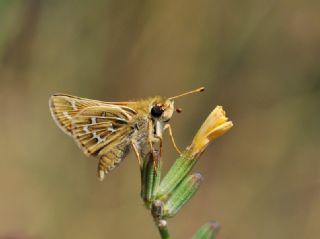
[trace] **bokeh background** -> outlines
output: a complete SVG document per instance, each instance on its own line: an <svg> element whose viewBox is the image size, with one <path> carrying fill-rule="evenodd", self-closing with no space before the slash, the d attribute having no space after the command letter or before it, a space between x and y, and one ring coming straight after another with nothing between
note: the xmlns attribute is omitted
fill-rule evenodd
<svg viewBox="0 0 320 239"><path fill-rule="evenodd" d="M235 126L230 132L210 145L194 170L203 174L205 181L197 194L168 225L174 238L189 238L201 225L210 220L218 220L222 226L219 239L275 239L294 238L315 239L320 237L320 110L320 1L275 0L179 1L133 1L127 0L83 1L0 0L0 98L2 105L0 116L0 238L28 239L33 238L75 238L79 239L122 238L160 238L148 212L144 209L139 196L139 174L135 158L131 155L101 183L96 178L96 160L86 158L73 141L56 127L48 111L48 99L51 94L59 92L108 101L120 101L158 95L170 96L204 85L206 92L177 100L176 105L183 108L183 114L173 116L172 123L177 143L182 148L188 145L202 122L215 105L223 105ZM165 168L169 167L176 155L172 146L166 142L164 150Z"/></svg>

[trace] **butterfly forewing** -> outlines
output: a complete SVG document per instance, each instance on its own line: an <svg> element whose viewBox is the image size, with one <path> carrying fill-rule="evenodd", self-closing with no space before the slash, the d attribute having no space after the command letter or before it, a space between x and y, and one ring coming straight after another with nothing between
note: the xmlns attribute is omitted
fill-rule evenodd
<svg viewBox="0 0 320 239"><path fill-rule="evenodd" d="M69 95L61 94L55 94L50 98L49 105L50 110L53 117L60 128L66 133L70 135L72 134L72 118L82 110L88 107L92 106L96 106L102 103L102 102L87 99Z"/></svg>

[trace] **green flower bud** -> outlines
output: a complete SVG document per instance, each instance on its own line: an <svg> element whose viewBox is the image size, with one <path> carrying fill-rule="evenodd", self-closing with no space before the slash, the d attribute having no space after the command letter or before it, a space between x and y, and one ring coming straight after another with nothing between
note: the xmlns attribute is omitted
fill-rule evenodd
<svg viewBox="0 0 320 239"><path fill-rule="evenodd" d="M218 222L215 221L204 224L199 230L198 230L192 238L193 239L215 239L217 234L220 229L220 226Z"/></svg>
<svg viewBox="0 0 320 239"><path fill-rule="evenodd" d="M177 213L190 199L196 192L199 188L201 183L203 180L203 178L201 174L197 173L189 176L184 179L177 187L173 192L171 196L168 200L164 205L164 217L172 217L177 214Z"/></svg>
<svg viewBox="0 0 320 239"><path fill-rule="evenodd" d="M156 153L152 154L153 153L149 153L144 160L143 167L141 173L141 185L142 183L141 192L141 196L145 203L147 207L150 207L151 203L155 197L155 194L159 185L160 181L161 173L161 160L157 158L155 160L153 156L157 156Z"/></svg>

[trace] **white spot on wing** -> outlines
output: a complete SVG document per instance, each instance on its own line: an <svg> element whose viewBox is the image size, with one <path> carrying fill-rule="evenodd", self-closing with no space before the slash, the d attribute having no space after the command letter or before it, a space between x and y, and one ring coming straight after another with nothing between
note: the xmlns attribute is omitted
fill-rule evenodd
<svg viewBox="0 0 320 239"><path fill-rule="evenodd" d="M96 132L93 132L92 140L93 139L97 139L97 143L101 143L102 142L106 140L104 139L102 139L98 134L97 136Z"/></svg>
<svg viewBox="0 0 320 239"><path fill-rule="evenodd" d="M96 118L95 117L91 117L91 124L96 124L97 122L96 123Z"/></svg>
<svg viewBox="0 0 320 239"><path fill-rule="evenodd" d="M111 133L116 131L113 127L112 123L107 129L108 132L112 132Z"/></svg>
<svg viewBox="0 0 320 239"><path fill-rule="evenodd" d="M73 109L73 110L77 111L78 109L76 105L76 101L75 100L71 100L71 105Z"/></svg>
<svg viewBox="0 0 320 239"><path fill-rule="evenodd" d="M72 117L67 113L69 112L63 112L63 114L67 119L72 120Z"/></svg>
<svg viewBox="0 0 320 239"><path fill-rule="evenodd" d="M83 127L83 131L86 133L90 133L90 130L89 130L87 125Z"/></svg>

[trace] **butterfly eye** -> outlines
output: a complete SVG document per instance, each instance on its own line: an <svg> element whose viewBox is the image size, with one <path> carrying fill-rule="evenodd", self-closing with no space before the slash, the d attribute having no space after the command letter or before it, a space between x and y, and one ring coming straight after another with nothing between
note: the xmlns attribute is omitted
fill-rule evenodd
<svg viewBox="0 0 320 239"><path fill-rule="evenodd" d="M156 105L152 107L151 111L151 115L154 117L156 117L156 118L161 116L164 111L161 106L157 105Z"/></svg>

